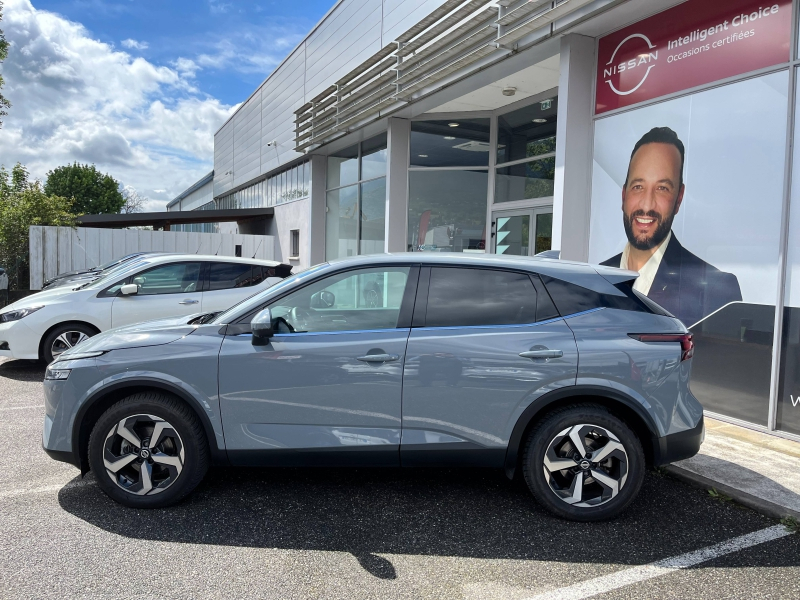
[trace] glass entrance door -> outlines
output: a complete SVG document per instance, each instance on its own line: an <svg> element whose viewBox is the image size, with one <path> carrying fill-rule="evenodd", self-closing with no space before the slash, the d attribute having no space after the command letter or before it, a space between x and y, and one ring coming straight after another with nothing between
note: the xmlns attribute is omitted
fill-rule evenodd
<svg viewBox="0 0 800 600"><path fill-rule="evenodd" d="M532 256L540 252L551 249L552 231L552 207L539 207L539 208L510 211L495 211L492 216L493 228L494 252L498 254L522 256Z"/></svg>

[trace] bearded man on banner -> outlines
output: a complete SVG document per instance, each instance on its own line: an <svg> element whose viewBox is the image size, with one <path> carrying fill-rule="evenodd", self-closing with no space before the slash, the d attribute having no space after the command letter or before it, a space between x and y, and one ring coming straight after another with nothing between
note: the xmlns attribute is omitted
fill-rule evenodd
<svg viewBox="0 0 800 600"><path fill-rule="evenodd" d="M634 146L622 192L623 223L628 241L623 252L600 264L637 271L640 275L633 288L651 298L690 327L726 304L742 300L739 283L735 275L721 271L687 250L681 245L672 231L673 218L678 214L684 195L683 171L685 150L682 142L674 131L667 127L655 127L644 135Z"/></svg>

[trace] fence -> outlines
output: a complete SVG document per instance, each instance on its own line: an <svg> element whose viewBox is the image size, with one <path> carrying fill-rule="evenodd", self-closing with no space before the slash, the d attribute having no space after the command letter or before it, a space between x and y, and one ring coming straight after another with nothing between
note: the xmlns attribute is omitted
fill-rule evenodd
<svg viewBox="0 0 800 600"><path fill-rule="evenodd" d="M194 254L214 254L222 256L236 256L237 246L241 248L241 256L270 260L274 257L274 236L124 229L76 228L48 226L31 226L29 230L30 274L30 290L40 290L44 282L60 273L90 268L135 252L172 252Z"/></svg>

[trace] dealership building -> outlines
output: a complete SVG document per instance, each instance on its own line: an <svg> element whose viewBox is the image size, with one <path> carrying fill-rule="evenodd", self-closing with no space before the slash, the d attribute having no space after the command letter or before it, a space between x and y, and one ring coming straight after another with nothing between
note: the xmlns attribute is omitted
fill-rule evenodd
<svg viewBox="0 0 800 600"><path fill-rule="evenodd" d="M637 242L630 220L664 226L661 246L642 270L643 292L682 318L694 333L696 346L691 388L711 416L800 441L800 151L793 152L798 109L798 2L738 0L340 0L214 135L214 170L169 204L168 211L273 209L265 219L205 225L224 231L275 235L277 257L300 268L342 257L380 252L447 252L531 255L554 248L566 259L625 266ZM644 176L634 174L633 148L668 148L674 158L653 162ZM630 365L645 385L658 385L660 374L643 365ZM673 169L678 178L652 175L660 169Z"/></svg>

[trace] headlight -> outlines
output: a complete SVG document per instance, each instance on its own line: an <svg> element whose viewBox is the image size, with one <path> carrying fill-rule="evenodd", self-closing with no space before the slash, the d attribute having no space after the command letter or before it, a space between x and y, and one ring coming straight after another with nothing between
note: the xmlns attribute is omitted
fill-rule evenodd
<svg viewBox="0 0 800 600"><path fill-rule="evenodd" d="M75 352L68 350L57 357L55 361L50 364L55 364L56 362L98 357L106 353L106 351L97 351Z"/></svg>
<svg viewBox="0 0 800 600"><path fill-rule="evenodd" d="M9 322L18 320L23 318L37 311L44 306L35 306L29 307L16 309L2 313L0 313L0 322Z"/></svg>
<svg viewBox="0 0 800 600"><path fill-rule="evenodd" d="M71 371L70 369L63 369L55 368L51 364L47 369L45 375L45 380L67 380Z"/></svg>

